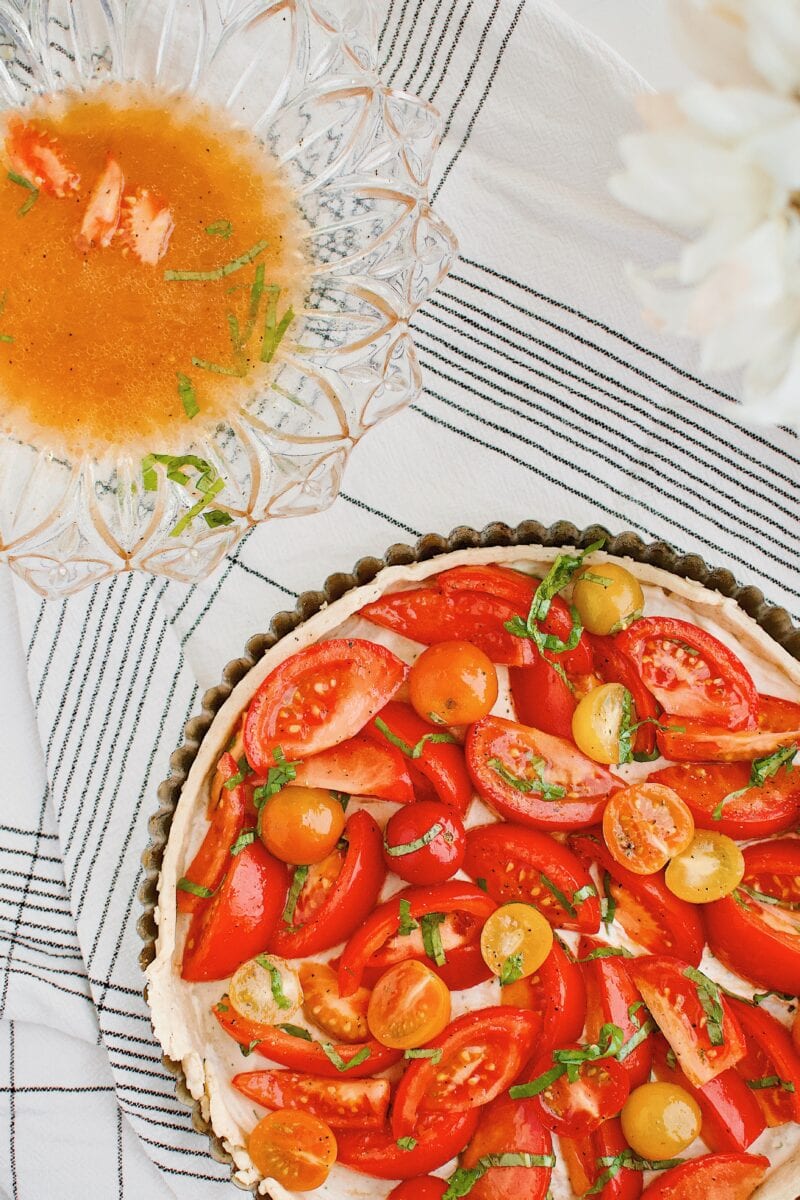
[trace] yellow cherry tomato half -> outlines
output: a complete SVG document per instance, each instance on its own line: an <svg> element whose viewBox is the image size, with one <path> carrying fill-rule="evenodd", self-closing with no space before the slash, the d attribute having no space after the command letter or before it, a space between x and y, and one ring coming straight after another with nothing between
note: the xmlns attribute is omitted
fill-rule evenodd
<svg viewBox="0 0 800 1200"><path fill-rule="evenodd" d="M675 1156L687 1148L699 1134L702 1122L701 1110L693 1097L683 1087L667 1082L648 1082L634 1089L623 1106L621 1113L621 1123L625 1138L635 1153L648 1160L659 1160Z"/></svg>
<svg viewBox="0 0 800 1200"><path fill-rule="evenodd" d="M504 983L510 983L533 974L542 964L552 949L553 941L552 927L539 911L526 903L512 902L500 906L486 921L481 934L481 952L486 965Z"/></svg>
<svg viewBox="0 0 800 1200"><path fill-rule="evenodd" d="M261 824L261 840L273 855L285 862L296 865L308 865L320 862L329 855L336 845L344 828L345 816L342 806L327 789L299 786L288 786L270 798L262 811Z"/></svg>
<svg viewBox="0 0 800 1200"><path fill-rule="evenodd" d="M643 613L644 598L641 586L633 574L625 568L616 564L605 562L585 566L576 575L573 589L572 602L577 610L585 629L595 635L606 635L620 631Z"/></svg>
<svg viewBox="0 0 800 1200"><path fill-rule="evenodd" d="M385 1046L398 1049L417 1048L437 1036L449 1022L451 1009L450 993L445 983L424 963L414 960L405 960L387 970L376 983L369 1001L367 1019L372 1035Z"/></svg>
<svg viewBox="0 0 800 1200"><path fill-rule="evenodd" d="M574 741L583 754L597 762L605 764L617 764L620 760L620 738L623 716L623 705L626 689L620 683L608 683L592 689L579 701L572 717L572 732Z"/></svg>
<svg viewBox="0 0 800 1200"><path fill-rule="evenodd" d="M674 790L664 785L645 781L622 789L612 795L603 813L603 832L606 845L614 858L632 872L639 874L652 874L658 871L674 856L687 848L695 832L694 819L688 806Z"/></svg>
<svg viewBox="0 0 800 1200"><path fill-rule="evenodd" d="M412 705L421 717L436 724L455 725L471 724L488 714L496 701L498 693L497 673L493 661L481 650L467 641L447 641L434 644L420 654L411 669L408 680L409 694Z"/></svg>
<svg viewBox="0 0 800 1200"><path fill-rule="evenodd" d="M312 1191L324 1183L337 1156L337 1144L333 1133L325 1122L307 1112L281 1109L270 1113L257 1124L247 1139L247 1150L255 1166L263 1176L274 1180L290 1191Z"/></svg>
<svg viewBox="0 0 800 1200"><path fill-rule="evenodd" d="M732 893L742 880L745 868L742 851L734 840L723 834L706 830L697 830L691 842L683 852L672 859L665 872L665 882L672 892L681 899L696 903L706 903L720 899Z"/></svg>
<svg viewBox="0 0 800 1200"><path fill-rule="evenodd" d="M265 954L261 954L239 966L232 977L228 989L230 1003L239 1015L256 1023L274 1023L280 1021L290 1021L299 1010L303 1002L303 992L297 975L283 959Z"/></svg>

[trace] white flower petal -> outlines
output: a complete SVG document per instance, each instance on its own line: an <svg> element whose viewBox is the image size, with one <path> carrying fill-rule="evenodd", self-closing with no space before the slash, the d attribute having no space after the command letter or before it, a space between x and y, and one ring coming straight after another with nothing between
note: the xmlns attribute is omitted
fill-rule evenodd
<svg viewBox="0 0 800 1200"><path fill-rule="evenodd" d="M674 39L680 54L695 71L717 84L743 85L758 84L760 79L748 55L747 27L739 0L672 0L670 10Z"/></svg>
<svg viewBox="0 0 800 1200"><path fill-rule="evenodd" d="M795 95L800 87L800 11L796 0L749 0L747 45L751 60L758 71L779 91Z"/></svg>
<svg viewBox="0 0 800 1200"><path fill-rule="evenodd" d="M610 183L612 194L622 202L655 219L678 226L695 227L709 220L715 211L721 197L738 186L743 166L730 151L687 133L664 132L660 133L631 135L620 140L620 150L628 171L612 178Z"/></svg>
<svg viewBox="0 0 800 1200"><path fill-rule="evenodd" d="M751 161L758 163L780 186L788 191L793 191L800 188L800 106L797 106L797 114L794 119L778 127L767 128L749 139L744 149Z"/></svg>
<svg viewBox="0 0 800 1200"><path fill-rule="evenodd" d="M677 98L678 107L688 120L714 138L730 144L760 132L765 126L779 125L797 118L800 114L800 106L796 101L754 88L718 88L709 83L699 83L684 90Z"/></svg>

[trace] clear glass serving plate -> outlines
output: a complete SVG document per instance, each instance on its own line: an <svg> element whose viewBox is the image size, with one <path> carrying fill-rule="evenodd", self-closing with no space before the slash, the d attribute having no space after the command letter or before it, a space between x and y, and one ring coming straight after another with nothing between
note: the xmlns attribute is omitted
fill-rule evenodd
<svg viewBox="0 0 800 1200"><path fill-rule="evenodd" d="M307 302L280 349L274 383L245 398L228 421L199 431L188 426L184 453L204 460L225 484L213 504L232 519L211 529L203 520L181 521L203 496L192 484L168 478L166 466L157 463L144 488L141 454L118 449L68 458L0 433L0 558L44 596L64 596L116 573L135 569L191 583L211 571L250 526L268 519L314 513L334 501L351 448L366 431L410 403L420 393L420 371L407 322L443 277L458 250L452 233L428 206L428 180L441 132L440 116L429 104L384 86L376 74L374 12L370 0L250 0L0 0L0 109L22 106L37 94L130 80L194 96L231 114L254 132L283 165L308 225L312 278Z"/></svg>

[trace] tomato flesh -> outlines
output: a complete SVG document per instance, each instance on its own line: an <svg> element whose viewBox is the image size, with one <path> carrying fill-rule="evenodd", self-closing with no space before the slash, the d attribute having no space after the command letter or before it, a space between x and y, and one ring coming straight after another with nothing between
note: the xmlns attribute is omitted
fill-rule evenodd
<svg viewBox="0 0 800 1200"><path fill-rule="evenodd" d="M223 786L239 774L239 768L234 757L225 753L218 764L217 773L221 781L219 801L212 815L211 822L199 849L187 870L185 878L191 883L212 892L216 891L230 862L231 848L242 830L247 806L244 788L240 784L230 789ZM179 912L193 912L208 905L208 900L192 892L178 888L177 895L177 907Z"/></svg>
<svg viewBox="0 0 800 1200"><path fill-rule="evenodd" d="M300 1191L313 1191L324 1183L336 1158L336 1141L329 1127L323 1121L309 1113L284 1109L271 1112L257 1124L247 1138L247 1150L253 1162L262 1175L274 1179L285 1187Z"/></svg>
<svg viewBox="0 0 800 1200"><path fill-rule="evenodd" d="M526 1008L540 1016L542 1029L536 1040L537 1051L543 1052L576 1040L581 1034L587 1014L587 997L585 984L580 967L556 939L549 955L537 972L502 988L501 1003Z"/></svg>
<svg viewBox="0 0 800 1200"><path fill-rule="evenodd" d="M388 1126L379 1131L342 1131L338 1137L338 1162L354 1170L379 1179L397 1180L408 1179L438 1169L462 1151L476 1130L479 1118L479 1109L456 1112L427 1114L418 1121L414 1133L415 1144L408 1149L398 1146L394 1132Z"/></svg>
<svg viewBox="0 0 800 1200"><path fill-rule="evenodd" d="M594 1186L603 1168L600 1162L602 1158L614 1158L629 1148L622 1131L620 1119L610 1118L603 1122L596 1130L580 1139L559 1138L560 1149L567 1166L573 1192L578 1196L582 1196ZM623 1167L619 1172L606 1182L600 1190L594 1193L598 1200L638 1200L643 1188L642 1172Z"/></svg>
<svg viewBox="0 0 800 1200"><path fill-rule="evenodd" d="M711 1197L715 1200L748 1200L754 1190L763 1179L770 1165L769 1159L761 1155L733 1154L708 1154L690 1160L665 1172L643 1192L643 1200L696 1200L700 1197Z"/></svg>
<svg viewBox="0 0 800 1200"><path fill-rule="evenodd" d="M549 1162L552 1157L552 1139L539 1120L535 1106L530 1100L512 1101L504 1097L499 1098L482 1113L479 1127L462 1157L463 1167L473 1168L481 1159L494 1154L515 1153L527 1153ZM552 1167L546 1164L528 1167L490 1167L470 1190L471 1200L545 1200L551 1179Z"/></svg>
<svg viewBox="0 0 800 1200"><path fill-rule="evenodd" d="M630 1091L630 1078L622 1063L613 1058L600 1058L579 1064L577 1079L570 1080L566 1073L559 1076L534 1098L542 1124L553 1132L570 1137L583 1137L598 1128L604 1120L619 1113ZM537 1057L528 1073L533 1080L553 1068L552 1053ZM562 1049L581 1049L578 1042Z"/></svg>
<svg viewBox="0 0 800 1200"><path fill-rule="evenodd" d="M540 655L529 666L509 669L509 683L517 720L522 724L539 729L554 736L570 739L572 735L572 719L576 706L576 701L570 685L547 658Z"/></svg>
<svg viewBox="0 0 800 1200"><path fill-rule="evenodd" d="M636 874L652 874L658 871L675 855L686 849L694 833L694 822L690 809L675 791L661 782L656 783L649 779L621 789L613 794L606 805L603 816L603 833L606 844L613 857L624 866Z"/></svg>
<svg viewBox="0 0 800 1200"><path fill-rule="evenodd" d="M454 808L462 817L466 814L474 795L473 785L467 770L462 746L451 742L431 741L430 735L438 731L422 719L408 704L392 701L383 708L378 716L392 734L412 749L420 745L419 758L406 759L418 799L436 798ZM387 738L374 719L364 732L379 746L387 746ZM430 798L420 794L420 783L426 784L434 794Z"/></svg>
<svg viewBox="0 0 800 1200"><path fill-rule="evenodd" d="M747 1049L743 1058L737 1063L736 1070L748 1085L773 1081L768 1087L760 1086L751 1090L768 1126L772 1127L790 1122L800 1122L800 1056L787 1029L768 1012L759 1007L731 998L731 1005L744 1031Z"/></svg>
<svg viewBox="0 0 800 1200"><path fill-rule="evenodd" d="M404 804L414 802L415 792L407 761L397 748L386 742L379 744L364 734L359 734L335 746L317 753L306 759L296 767L295 783L309 787L324 788L349 795L368 796Z"/></svg>
<svg viewBox="0 0 800 1200"><path fill-rule="evenodd" d="M796 744L800 739L800 705L790 701L766 695L758 695L757 728L733 731L723 728L716 728L703 721L682 719L679 728L658 731L658 741L662 754L667 758L678 761L691 761L749 762L773 753L783 746Z"/></svg>
<svg viewBox="0 0 800 1200"><path fill-rule="evenodd" d="M402 1182L390 1192L387 1200L441 1200L449 1186L447 1180L431 1176L424 1177Z"/></svg>
<svg viewBox="0 0 800 1200"><path fill-rule="evenodd" d="M336 1080L283 1070L265 1070L236 1074L231 1083L245 1096L266 1108L273 1109L288 1108L305 1111L323 1120L333 1129L383 1128L391 1095L389 1081L382 1079L348 1080L342 1079Z"/></svg>
<svg viewBox="0 0 800 1200"><path fill-rule="evenodd" d="M659 770L648 777L648 782L662 784L673 789L690 809L696 826L743 839L761 837L784 831L795 826L800 818L800 771L790 773L783 769L760 786L749 787L750 765L743 763L681 763Z"/></svg>
<svg viewBox="0 0 800 1200"><path fill-rule="evenodd" d="M602 951L609 948L602 941L582 937L578 947L578 957L585 984L587 997L586 1038L591 1042L597 1042L603 1024L614 1024L622 1030L624 1041L627 1042L637 1034L647 1016L640 1004L641 998L631 979L622 956L602 956ZM652 1035L638 1044L622 1061L629 1076L631 1090L649 1079L652 1056Z"/></svg>
<svg viewBox="0 0 800 1200"><path fill-rule="evenodd" d="M361 988L351 996L344 998L339 996L338 983L335 971L326 963L304 961L298 968L299 981L303 991L303 1010L308 1020L337 1041L350 1043L367 1041L370 1037L367 1016L370 993L367 988Z"/></svg>

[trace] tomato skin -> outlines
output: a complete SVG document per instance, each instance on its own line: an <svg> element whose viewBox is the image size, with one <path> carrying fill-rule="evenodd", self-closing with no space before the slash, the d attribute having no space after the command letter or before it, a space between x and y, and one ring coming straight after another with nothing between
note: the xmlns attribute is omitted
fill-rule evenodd
<svg viewBox="0 0 800 1200"><path fill-rule="evenodd" d="M570 830L594 824L600 817L609 791L618 781L609 771L582 755L571 742L501 718L490 716L470 727L466 744L467 765L477 790L485 801L502 816L530 827L546 830ZM524 793L506 781L488 763L496 758L511 772L518 765L517 752L544 760L548 783L567 788L564 799L546 800L536 791Z"/></svg>
<svg viewBox="0 0 800 1200"><path fill-rule="evenodd" d="M537 1051L548 1051L578 1039L584 1026L587 1010L586 988L580 967L556 939L548 957L536 973L501 989L501 1003L530 1009L541 1016L542 1030L536 1041Z"/></svg>
<svg viewBox="0 0 800 1200"><path fill-rule="evenodd" d="M497 1006L466 1013L449 1024L440 1035L429 1042L426 1048L442 1049L442 1057L436 1064L430 1058L413 1060L401 1079L395 1093L391 1122L394 1135L399 1138L413 1133L420 1113L436 1111L455 1112L486 1105L513 1083L532 1053L540 1026L540 1019L528 1010ZM468 1070L459 1061L459 1054L468 1051L474 1054L479 1047L482 1052L480 1057L471 1059ZM461 1078L449 1089L444 1079L451 1065ZM480 1074L480 1084L471 1087L463 1075ZM492 1062L494 1069L490 1074L487 1062Z"/></svg>
<svg viewBox="0 0 800 1200"><path fill-rule="evenodd" d="M626 912L630 915L628 932L649 952L673 954L694 966L699 965L705 942L703 923L695 905L686 902L673 895L666 886L662 874L637 875L616 862L608 851L598 834L572 834L568 843L585 864L596 863L602 873L608 873L614 883L614 892L617 903L617 920L627 929L624 917Z"/></svg>
<svg viewBox="0 0 800 1200"><path fill-rule="evenodd" d="M451 881L430 887L410 887L396 894L373 910L349 940L341 956L339 966L339 986L341 996L351 995L359 986L365 969L371 956L383 946L387 939L398 933L401 919L400 900L408 901L410 918L417 920L427 913L460 911L484 920L498 907L494 901L477 887L462 881Z"/></svg>
<svg viewBox="0 0 800 1200"><path fill-rule="evenodd" d="M386 874L381 851L382 837L379 826L366 810L358 810L348 819L344 832L348 845L342 868L324 903L307 923L294 930L279 922L268 939L267 950L283 958L298 958L316 954L333 946L349 937L375 906Z"/></svg>
<svg viewBox="0 0 800 1200"><path fill-rule="evenodd" d="M451 806L463 817L468 810L473 798L474 790L467 768L462 747L458 744L426 741L418 759L410 760L412 770L421 773L431 786L440 801ZM391 732L412 747L416 746L424 735L436 732L436 728L423 720L408 704L392 701L383 708L378 716L387 726ZM366 730L366 734L379 745L391 745L372 720Z"/></svg>
<svg viewBox="0 0 800 1200"><path fill-rule="evenodd" d="M230 849L242 830L247 806L245 791L240 784L229 790L223 784L240 773L237 762L230 754L223 754L216 770L222 782L220 798L211 818L211 823L199 848L186 872L186 878L212 891L216 890L231 859ZM192 893L177 890L177 907L179 912L193 912L208 905L209 901Z"/></svg>
<svg viewBox="0 0 800 1200"><path fill-rule="evenodd" d="M630 1092L630 1078L623 1064L612 1058L601 1058L594 1061L580 1063L578 1078L572 1083L564 1073L536 1096L532 1098L538 1109L540 1122L553 1132L575 1138L583 1137L593 1132L608 1118L618 1115ZM552 1053L538 1055L526 1073L533 1080L553 1067ZM581 1049L579 1042L562 1049Z"/></svg>
<svg viewBox="0 0 800 1200"><path fill-rule="evenodd" d="M80 177L66 158L56 138L13 116L8 122L5 149L11 169L26 179L37 188L56 198L65 198L77 192L80 186Z"/></svg>
<svg viewBox="0 0 800 1200"><path fill-rule="evenodd" d="M800 1057L789 1032L778 1020L767 1011L730 997L731 1005L744 1031L747 1047L746 1055L737 1063L736 1070L745 1081L776 1075L782 1080L794 1086L794 1092L788 1092L782 1088L757 1089L751 1092L770 1127L793 1121L800 1122Z"/></svg>
<svg viewBox="0 0 800 1200"><path fill-rule="evenodd" d="M603 1024L612 1023L621 1028L625 1042L634 1036L647 1015L640 1009L631 1017L630 1008L642 999L625 967L623 957L609 956L584 961L592 950L602 947L605 943L582 936L578 948L578 956L586 987L587 1000L586 1039L590 1042L597 1042ZM622 1064L628 1073L632 1090L649 1079L652 1057L652 1034L627 1055Z"/></svg>
<svg viewBox="0 0 800 1200"><path fill-rule="evenodd" d="M755 1188L762 1180L770 1165L769 1159L761 1155L741 1154L710 1154L691 1159L678 1166L667 1170L643 1192L643 1200L695 1200L704 1196L718 1200L748 1200Z"/></svg>
<svg viewBox="0 0 800 1200"><path fill-rule="evenodd" d="M480 1124L462 1157L462 1166L473 1167L485 1155L513 1152L525 1152L539 1156L552 1155L552 1139L538 1119L535 1107L530 1100L513 1101L501 1096L481 1112ZM471 1200L540 1200L545 1200L551 1179L552 1168L544 1166L538 1167L518 1167L490 1168L477 1182L470 1191Z"/></svg>
<svg viewBox="0 0 800 1200"><path fill-rule="evenodd" d="M452 877L460 868L464 859L466 836L462 821L452 809L435 801L418 801L414 804L399 810L390 818L384 830L383 851L387 868L409 883L427 885L441 883ZM438 824L440 832L425 845L414 851L400 855L392 854L393 849L405 846L423 838Z"/></svg>
<svg viewBox="0 0 800 1200"><path fill-rule="evenodd" d="M466 851L463 868L472 878L485 880L487 892L499 904L515 901L531 902L556 928L571 929L586 933L596 933L600 924L599 900L594 893L576 904L572 902L573 896L583 888L593 885L591 876L573 852L547 834L508 822L500 822L471 828L466 834ZM572 912L565 908L541 880L542 872L572 904Z"/></svg>
<svg viewBox="0 0 800 1200"><path fill-rule="evenodd" d="M384 646L361 639L332 639L307 646L278 665L264 680L251 700L244 722L243 733L245 752L253 770L264 776L275 763L274 751L282 753L287 760L302 759L341 743L357 734L394 694L407 675L408 667ZM322 694L315 691L315 685L325 686L332 680L335 684ZM301 727L293 733L289 728L296 725ZM302 705L299 712L289 705Z"/></svg>
<svg viewBox="0 0 800 1200"><path fill-rule="evenodd" d="M338 1162L356 1171L380 1179L412 1179L421 1174L438 1169L459 1153L470 1140L478 1124L480 1110L474 1109L460 1112L428 1114L419 1121L415 1131L416 1145L409 1151L398 1147L394 1134L388 1126L379 1131L342 1131L338 1137Z"/></svg>
<svg viewBox="0 0 800 1200"><path fill-rule="evenodd" d="M345 1078L334 1080L283 1070L266 1070L241 1073L234 1076L231 1082L241 1093L262 1106L271 1109L291 1108L306 1111L326 1122L332 1129L363 1128L383 1128L390 1099L390 1083L385 1079L351 1080Z"/></svg>
<svg viewBox="0 0 800 1200"><path fill-rule="evenodd" d="M350 1042L362 1042L370 1038L367 1020L367 1012L370 995L368 988L361 989L351 997L343 998L339 996L336 973L330 964L305 960L299 965L298 975L303 994L303 1010L308 1020L319 1029L337 1041Z"/></svg>
<svg viewBox="0 0 800 1200"><path fill-rule="evenodd" d="M615 1157L630 1147L623 1134L620 1119L613 1117L603 1122L596 1130L580 1139L572 1139L561 1136L559 1140L560 1150L568 1168L572 1190L579 1196L583 1195L595 1182L602 1168L598 1168L598 1160L603 1157ZM624 1168L610 1180L595 1195L598 1200L638 1200L643 1188L642 1172Z"/></svg>
<svg viewBox="0 0 800 1200"><path fill-rule="evenodd" d="M318 1042L306 1040L288 1033L273 1025L261 1024L242 1017L223 1001L212 1006L212 1013L225 1032L241 1045L247 1046L254 1045L255 1049L273 1062L296 1072L331 1079L342 1079L342 1073L329 1059ZM367 1042L334 1044L334 1049L346 1063L367 1047L370 1053L364 1061L347 1070L346 1079L361 1079L369 1077L398 1062L402 1057L402 1051L390 1049L371 1039Z"/></svg>
<svg viewBox="0 0 800 1200"><path fill-rule="evenodd" d="M590 636L596 673L604 683L620 683L630 692L633 704L632 718L634 723L646 721L636 733L633 748L636 754L652 755L656 746L654 720L658 714L658 708L653 697L644 684L634 663L618 644L617 638Z"/></svg>
<svg viewBox="0 0 800 1200"><path fill-rule="evenodd" d="M671 859L687 850L695 834L694 820L690 809L674 790L662 783L654 783L651 777L620 789L611 795L604 811L602 826L606 845L613 858L635 874L654 874L664 867Z"/></svg>
<svg viewBox="0 0 800 1200"><path fill-rule="evenodd" d="M401 1183L388 1195L387 1200L441 1200L448 1187L447 1180L431 1176L427 1176L423 1178L415 1178Z"/></svg>
<svg viewBox="0 0 800 1200"><path fill-rule="evenodd" d="M714 820L713 812L725 796L747 787L750 776L750 763L721 763L715 764L679 763L648 775L648 781L663 784L675 790L689 807L697 827L711 830L741 839L767 836L794 827L800 817L800 772L790 773L783 768L777 775L767 779L763 786L752 788L724 805L720 819Z"/></svg>
<svg viewBox="0 0 800 1200"><path fill-rule="evenodd" d="M757 729L733 732L696 721L680 721L684 731L658 731L658 741L663 756L677 761L692 761L749 762L772 753L782 746L800 741L800 705L785 699L759 694L758 699Z"/></svg>
<svg viewBox="0 0 800 1200"><path fill-rule="evenodd" d="M319 787L352 795L372 796L402 804L412 803L415 798L414 788L406 760L399 750L384 740L382 746L361 733L337 745L307 758L296 767L295 784L311 787Z"/></svg>
<svg viewBox="0 0 800 1200"><path fill-rule="evenodd" d="M194 982L228 978L242 962L264 950L283 910L288 886L288 875L285 865L271 856L259 842L254 842L231 860L226 875L208 906L197 910L193 915L184 947L181 976L185 980Z"/></svg>
<svg viewBox="0 0 800 1200"><path fill-rule="evenodd" d="M519 723L542 730L546 733L569 740L571 736L572 716L576 707L576 700L569 686L556 670L549 660L540 655L529 666L509 669L509 681L516 717Z"/></svg>
<svg viewBox="0 0 800 1200"><path fill-rule="evenodd" d="M418 929L407 936L397 935L390 937L384 945L370 957L365 967L362 982L368 987L373 987L384 970L398 962L411 958L424 962L445 982L452 992L472 987L491 978L492 973L483 960L480 947L480 934L482 922L463 913L449 913L439 929L447 961L442 967L432 962L425 951L421 933Z"/></svg>

